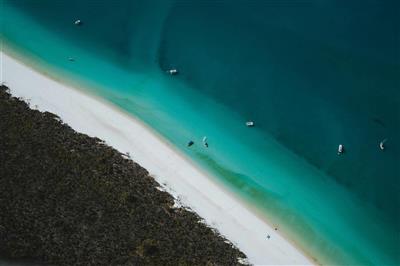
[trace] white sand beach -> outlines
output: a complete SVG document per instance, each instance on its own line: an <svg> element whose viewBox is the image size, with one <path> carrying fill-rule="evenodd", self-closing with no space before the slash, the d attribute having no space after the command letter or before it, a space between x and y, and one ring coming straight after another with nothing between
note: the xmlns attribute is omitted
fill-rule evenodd
<svg viewBox="0 0 400 266"><path fill-rule="evenodd" d="M129 152L133 160L148 170L153 177L168 191L184 205L189 207L204 219L207 224L216 229L248 256L249 262L256 265L308 265L313 263L310 259L263 220L250 210L239 200L213 181L213 177L208 175L194 165L186 158L141 122L99 99L83 92L78 88L72 88L62 84L36 71L1 51L1 82L8 86L13 96L21 97L29 101L32 108L36 108L42 111L48 111L56 114L76 131L100 138L108 144L123 153Z"/></svg>

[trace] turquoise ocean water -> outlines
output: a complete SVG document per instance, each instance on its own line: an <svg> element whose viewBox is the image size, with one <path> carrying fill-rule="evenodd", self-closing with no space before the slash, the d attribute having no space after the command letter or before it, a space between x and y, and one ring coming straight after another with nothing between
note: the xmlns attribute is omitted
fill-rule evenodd
<svg viewBox="0 0 400 266"><path fill-rule="evenodd" d="M400 33L400 1L354 1L312 0L206 1L99 1L1 0L1 29L2 49L15 55L44 72L64 82L82 87L141 119L232 191L254 206L309 254L323 264L370 265L400 265L400 259ZM345 144L346 152L343 156L336 156L338 143ZM181 72L176 76L169 76L164 71L175 67ZM246 128L243 123L250 119L256 122L256 128ZM205 134L209 140L209 149L202 147L201 140ZM387 150L381 151L377 145L386 137ZM186 144L191 138L198 144L187 150ZM84 22L79 27L72 24L77 17Z"/></svg>

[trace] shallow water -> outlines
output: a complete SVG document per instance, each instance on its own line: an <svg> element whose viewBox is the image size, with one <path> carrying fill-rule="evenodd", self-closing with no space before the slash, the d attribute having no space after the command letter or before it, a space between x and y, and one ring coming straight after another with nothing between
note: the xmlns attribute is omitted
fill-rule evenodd
<svg viewBox="0 0 400 266"><path fill-rule="evenodd" d="M341 4L336 1L196 1L87 1L84 5L79 1L47 1L17 0L3 2L2 33L5 49L17 53L55 77L84 87L140 118L234 191L259 208L273 223L277 224L309 253L323 263L350 264L399 264L400 179L400 145L396 137L400 135L400 99L399 4L392 2L381 3L370 1ZM336 151L338 143L344 144L347 152L342 156L337 156ZM200 145L203 135L208 135L210 147L206 149ZM176 67L181 72L176 76L166 75L165 70ZM243 123L250 118L256 122L256 128L246 128ZM379 150L378 144L384 138L388 138L386 151ZM84 25L77 27L72 24L76 18L82 19ZM197 142L189 151L186 144L190 138ZM75 62L68 61L68 57L75 57Z"/></svg>

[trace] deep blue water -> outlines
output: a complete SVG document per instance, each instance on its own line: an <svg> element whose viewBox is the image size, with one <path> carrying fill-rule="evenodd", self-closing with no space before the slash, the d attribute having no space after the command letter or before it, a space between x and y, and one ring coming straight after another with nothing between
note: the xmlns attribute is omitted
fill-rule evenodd
<svg viewBox="0 0 400 266"><path fill-rule="evenodd" d="M83 80L97 88L97 93L140 118L183 150L186 138L208 134L212 146L209 152L198 150L187 154L218 176L220 180L264 211L269 218L285 227L303 247L321 262L369 264L399 264L400 222L400 86L400 2L394 1L269 1L124 1L62 1L6 0L4 7L2 38L21 53L59 71ZM180 73L172 79L162 72L172 67L178 68ZM250 132L242 124L249 119L256 121L256 129ZM339 143L345 144L346 154L337 157L336 150ZM78 57L75 66L68 63L69 50ZM79 29L73 25L74 18L82 18L83 24ZM379 149L378 143L387 137L385 152Z"/></svg>

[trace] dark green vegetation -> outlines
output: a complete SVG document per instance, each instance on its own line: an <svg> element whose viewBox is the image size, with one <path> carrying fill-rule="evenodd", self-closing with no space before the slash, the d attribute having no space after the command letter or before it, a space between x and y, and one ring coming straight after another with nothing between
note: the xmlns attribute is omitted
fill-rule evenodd
<svg viewBox="0 0 400 266"><path fill-rule="evenodd" d="M1 86L0 93L0 257L7 259L14 259L61 265L233 265L238 264L237 258L245 256L214 231L206 226L196 214L181 208L173 208L174 201L172 196L157 189L159 185L144 169L98 139L74 132L69 126L59 121L55 115L30 109L26 103L9 95L5 86Z"/></svg>

